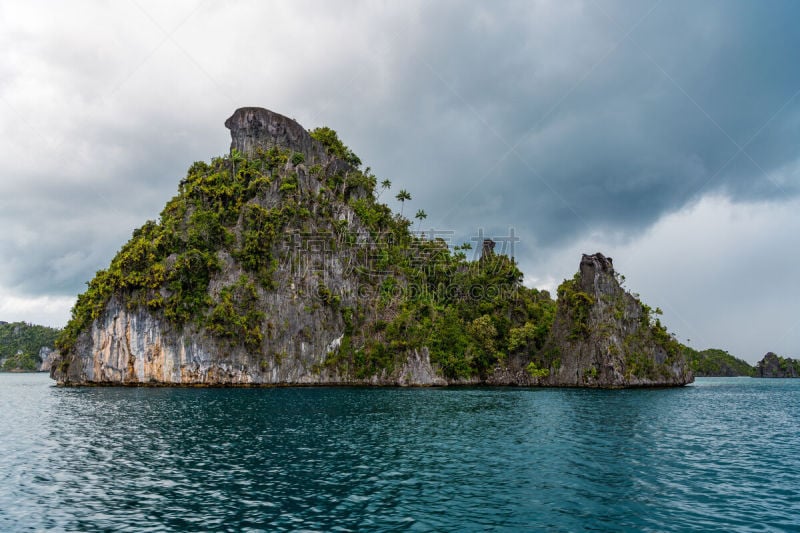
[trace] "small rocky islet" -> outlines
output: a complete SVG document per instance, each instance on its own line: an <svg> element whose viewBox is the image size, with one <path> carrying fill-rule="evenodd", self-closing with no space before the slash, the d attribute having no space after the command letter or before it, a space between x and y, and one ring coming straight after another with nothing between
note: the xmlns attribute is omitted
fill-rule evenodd
<svg viewBox="0 0 800 533"><path fill-rule="evenodd" d="M796 378L800 377L800 360L780 356L772 352L768 352L755 366L753 375L756 377L767 378Z"/></svg>
<svg viewBox="0 0 800 533"><path fill-rule="evenodd" d="M599 253L583 255L576 275L560 284L556 300L548 292L525 287L514 259L496 252L491 239L480 243L480 258L467 260L468 245L454 247L443 239L414 232L412 221L379 201L382 194L392 194L389 180L380 181L329 127L308 131L294 120L262 108L240 108L225 123L233 138L229 155L193 164L157 221L147 221L118 252L107 269L99 271L74 306L71 319L59 337L50 376L61 385L173 385L196 386L341 385L411 386L464 385L565 386L608 388L682 386L694 380L684 347L668 332L655 311L622 287L611 258ZM412 196L402 189L396 196L405 206Z"/></svg>

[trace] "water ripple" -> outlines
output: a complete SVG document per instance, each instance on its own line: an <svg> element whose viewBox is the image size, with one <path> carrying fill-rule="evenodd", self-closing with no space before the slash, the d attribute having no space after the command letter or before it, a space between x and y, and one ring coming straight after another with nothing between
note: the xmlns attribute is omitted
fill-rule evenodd
<svg viewBox="0 0 800 533"><path fill-rule="evenodd" d="M0 531L74 530L79 531L484 531L777 531L800 530L800 458L799 454L800 380L708 379L683 389L606 391L538 389L261 389L56 389L42 376L0 376Z"/></svg>

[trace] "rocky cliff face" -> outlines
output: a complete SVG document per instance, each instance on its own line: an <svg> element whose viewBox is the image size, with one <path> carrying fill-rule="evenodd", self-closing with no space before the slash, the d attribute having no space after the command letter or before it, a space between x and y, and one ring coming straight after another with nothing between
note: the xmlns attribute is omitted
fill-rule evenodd
<svg viewBox="0 0 800 533"><path fill-rule="evenodd" d="M673 339L653 316L653 311L621 287L613 269L612 259L599 253L582 257L579 274L572 280L566 281L559 289L559 306L550 336L542 354L543 367L550 369L550 374L540 381L548 385L603 387L626 387L683 385L692 382L693 378L679 343Z"/></svg>
<svg viewBox="0 0 800 533"><path fill-rule="evenodd" d="M578 276L562 285L557 306L547 293L521 286L522 275L512 259L494 253L494 242L484 241L482 260L473 262L451 252L443 241L420 238L409 233L410 222L375 199L376 177L358 168L360 162L327 127L310 133L292 120L262 108L243 108L225 122L232 136L231 156L194 164L158 220L145 223L78 300L51 367L51 376L62 385L227 385L232 386L338 384L421 386L458 384L533 385L610 387L683 385L692 379L678 346L644 306L618 285L610 259L598 254L583 257Z"/></svg>
<svg viewBox="0 0 800 533"><path fill-rule="evenodd" d="M94 322L89 333L82 336L76 352L80 353L64 371L54 370L53 376L63 384L142 385L249 386L291 384L297 385L326 384L397 385L439 385L446 384L432 369L427 352L409 354L407 362L395 372L376 375L363 379L354 379L324 367L326 356L338 349L345 326L332 318L308 317L292 324L291 330L280 335L274 346L278 352L254 352L243 347L222 343L196 328L188 327L176 330L161 318L141 309L130 311L113 299L106 308L101 318ZM294 304L283 308L296 319L302 314Z"/></svg>
<svg viewBox="0 0 800 533"><path fill-rule="evenodd" d="M769 378L796 378L800 377L800 360L782 357L772 352L768 352L756 366L756 377Z"/></svg>

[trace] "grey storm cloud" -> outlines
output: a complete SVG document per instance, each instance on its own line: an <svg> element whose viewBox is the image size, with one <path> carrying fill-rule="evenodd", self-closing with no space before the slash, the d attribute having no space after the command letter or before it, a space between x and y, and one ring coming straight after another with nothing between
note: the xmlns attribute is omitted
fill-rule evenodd
<svg viewBox="0 0 800 533"><path fill-rule="evenodd" d="M76 295L144 220L156 218L191 162L225 153L230 139L222 124L237 106L260 105L295 118L306 127L332 126L378 176L412 192L414 207L427 210L426 227L452 231L456 241L467 240L479 230L502 236L512 227L521 238L517 257L527 274L540 279L569 275L578 259L554 271L551 261L579 242L624 246L643 237L665 217L691 208L707 196L725 198L730 209L752 202L786 202L797 196L800 185L800 69L796 68L800 6L795 2L626 2L570 0L563 2L424 3L323 2L206 4L201 2L58 5L46 7L15 1L0 6L0 185L0 287L20 297Z"/></svg>
<svg viewBox="0 0 800 533"><path fill-rule="evenodd" d="M791 65L800 40L789 13L752 5L719 4L713 12L697 13L694 4L657 5L649 14L643 4L638 24L615 22L618 12L589 3L566 27L545 28L552 40L529 37L537 25L518 12L488 15L493 21L477 27L470 20L450 19L444 31L422 43L435 45L415 53L407 72L422 98L435 101L412 113L417 95L412 94L399 106L398 131L415 132L403 153L423 155L393 162L389 167L422 184L445 183L433 193L436 202L444 205L455 199L458 205L447 210L450 224L482 213L485 202L508 223L528 223L539 244L552 245L594 227L636 232L701 195L720 190L738 200L784 197L798 193L797 150L799 105L793 100L800 85L800 72ZM397 134L392 130L378 142L389 143ZM787 176L780 173L794 164L794 174ZM540 48L529 46L530 40L542 40ZM445 20L441 12L430 18Z"/></svg>

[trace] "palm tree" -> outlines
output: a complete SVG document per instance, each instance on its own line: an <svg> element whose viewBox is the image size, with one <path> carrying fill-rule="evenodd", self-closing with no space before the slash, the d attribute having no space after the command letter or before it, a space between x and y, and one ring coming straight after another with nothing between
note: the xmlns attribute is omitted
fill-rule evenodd
<svg viewBox="0 0 800 533"><path fill-rule="evenodd" d="M385 179L381 181L381 188L384 189L379 193L377 198L379 199L383 192L383 190L387 190L391 187L391 182L389 179Z"/></svg>
<svg viewBox="0 0 800 533"><path fill-rule="evenodd" d="M401 211L400 215L402 218L403 212L404 202L407 200L411 200L412 198L410 194L405 189L401 189L397 195L396 194L396 199L401 202Z"/></svg>
<svg viewBox="0 0 800 533"><path fill-rule="evenodd" d="M427 218L427 214L426 213L423 209L419 209L416 214L415 217L418 221L418 228L417 228L419 231L419 225L421 221Z"/></svg>

